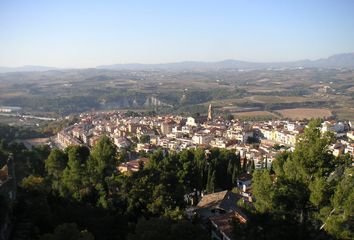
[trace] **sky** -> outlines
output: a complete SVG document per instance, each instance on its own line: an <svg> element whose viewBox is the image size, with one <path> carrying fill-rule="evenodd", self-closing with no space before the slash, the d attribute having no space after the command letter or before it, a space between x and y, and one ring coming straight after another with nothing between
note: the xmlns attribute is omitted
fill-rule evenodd
<svg viewBox="0 0 354 240"><path fill-rule="evenodd" d="M227 59L266 62L324 58L334 54L354 52L354 0L348 0L193 0L115 0L35 0L0 0L0 66L13 67L27 65L37 65L57 67L94 67L100 65L124 63L160 63L186 61L218 61Z"/></svg>

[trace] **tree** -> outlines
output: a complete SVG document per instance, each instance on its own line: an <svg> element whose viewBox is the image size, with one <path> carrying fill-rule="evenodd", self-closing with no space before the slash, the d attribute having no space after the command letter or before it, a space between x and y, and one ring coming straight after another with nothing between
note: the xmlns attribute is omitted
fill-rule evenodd
<svg viewBox="0 0 354 240"><path fill-rule="evenodd" d="M352 239L353 225L349 216L353 214L352 200L353 198L353 180L352 174L347 174L341 180L341 176L346 168L346 173L351 170L347 157L334 158L328 147L333 142L333 135L326 133L322 134L319 129L320 121L314 119L308 125L303 134L299 134L294 152L290 152L279 154L273 163L275 176L272 178L266 170L262 171L256 171L253 175L253 180L252 188L255 199L255 206L258 213L261 214L265 213L276 219L281 219L292 222L293 221L297 226L298 238L302 238L305 236L309 239L318 238L319 234L328 237L321 229L325 230L333 236L337 238Z"/></svg>
<svg viewBox="0 0 354 240"><path fill-rule="evenodd" d="M148 135L144 135L140 136L140 140L139 138L140 142L141 143L149 143L150 141L150 136Z"/></svg>
<svg viewBox="0 0 354 240"><path fill-rule="evenodd" d="M10 206L9 201L6 196L2 195L0 195L0 223L3 224L6 222L8 215L11 211L11 210Z"/></svg>
<svg viewBox="0 0 354 240"><path fill-rule="evenodd" d="M241 157L240 153L237 153L236 158L235 165L238 171L241 172L242 168L241 170Z"/></svg>
<svg viewBox="0 0 354 240"><path fill-rule="evenodd" d="M94 240L94 236L86 230L84 230L80 231L75 223L65 223L61 225L60 225L55 228L54 233L49 233L45 234L40 237L40 240L64 240L62 239L69 240Z"/></svg>
<svg viewBox="0 0 354 240"><path fill-rule="evenodd" d="M183 150L179 155L179 168L177 171L177 175L179 179L180 183L182 183L186 188L188 192L189 192L196 188L199 188L202 180L199 173L198 167L195 160L194 152L190 150Z"/></svg>
<svg viewBox="0 0 354 240"><path fill-rule="evenodd" d="M242 169L243 173L246 173L248 168L248 161L246 157L246 155L243 160Z"/></svg>
<svg viewBox="0 0 354 240"><path fill-rule="evenodd" d="M209 189L207 190L209 194L210 193L214 193L215 191L216 180L215 173L215 169L212 173L209 183Z"/></svg>
<svg viewBox="0 0 354 240"><path fill-rule="evenodd" d="M206 192L211 193L212 189L211 191L211 175L212 177L211 173L212 174L211 170L211 166L209 166L208 171L207 177Z"/></svg>
<svg viewBox="0 0 354 240"><path fill-rule="evenodd" d="M102 180L102 178L106 176L110 176L114 171L116 167L117 162L116 159L116 153L117 153L115 145L112 142L107 136L102 136L98 141L97 143L91 151L90 156L90 169L91 173L96 179L94 180Z"/></svg>
<svg viewBox="0 0 354 240"><path fill-rule="evenodd" d="M150 154L149 158L149 162L146 167L149 168L156 168L154 169L158 168L159 163L164 159L164 155L165 155L163 150L160 148L157 149L157 150Z"/></svg>
<svg viewBox="0 0 354 240"><path fill-rule="evenodd" d="M28 191L34 191L39 193L43 193L48 192L49 189L48 188L44 178L37 176L30 175L22 180L20 185L25 189Z"/></svg>
<svg viewBox="0 0 354 240"><path fill-rule="evenodd" d="M207 180L207 171L208 171L206 155L205 150L201 148L196 148L194 151L194 164L196 165L197 171L197 173L199 185L195 188L200 191L204 190Z"/></svg>
<svg viewBox="0 0 354 240"><path fill-rule="evenodd" d="M128 240L176 240L180 239L189 240L196 240L209 239L208 234L199 226L195 225L190 222L186 220L175 221L165 218L152 218L148 220L143 218L138 221L133 234L128 235Z"/></svg>
<svg viewBox="0 0 354 240"><path fill-rule="evenodd" d="M81 191L87 183L87 173L86 164L87 158L89 153L86 147L82 146L72 146L66 149L68 155L68 163L66 167L63 172L62 182L63 186L60 192L62 196L71 196L78 200L82 198L83 192Z"/></svg>
<svg viewBox="0 0 354 240"><path fill-rule="evenodd" d="M86 163L87 160L90 154L90 150L88 147L81 145L72 145L74 146L70 146L65 149L65 152L68 156L68 158L74 158L78 160L79 162L83 164Z"/></svg>
<svg viewBox="0 0 354 240"><path fill-rule="evenodd" d="M58 149L53 149L45 162L45 166L46 172L52 183L52 188L56 190L60 190L60 182L63 175L63 172L67 164L67 155L62 151Z"/></svg>
<svg viewBox="0 0 354 240"><path fill-rule="evenodd" d="M309 188L311 193L310 194L310 202L315 206L319 208L328 204L330 199L330 190L331 190L329 185L326 181L324 177L316 177L311 183L310 181Z"/></svg>
<svg viewBox="0 0 354 240"><path fill-rule="evenodd" d="M128 159L129 161L129 156L127 151L126 149L122 149L119 153L118 158L118 162L116 163L123 163L127 161Z"/></svg>
<svg viewBox="0 0 354 240"><path fill-rule="evenodd" d="M336 188L332 199L330 207L326 207L321 209L321 213L324 225L320 226L333 235L337 238L342 239L353 239L354 237L353 217L354 213L353 198L354 200L354 172L353 168L348 168L345 172L342 180L338 184Z"/></svg>
<svg viewBox="0 0 354 240"><path fill-rule="evenodd" d="M247 172L251 174L254 172L255 168L255 163L253 159L249 161L248 164L247 168Z"/></svg>
<svg viewBox="0 0 354 240"><path fill-rule="evenodd" d="M284 176L284 164L287 160L288 159L290 154L289 153L284 151L276 155L276 157L274 161L273 159L272 166L274 171L277 176Z"/></svg>
<svg viewBox="0 0 354 240"><path fill-rule="evenodd" d="M174 201L173 197L170 193L167 188L165 184L160 184L156 186L155 186L152 192L152 198L153 200L147 206L148 210L155 215L162 215L165 211L174 207Z"/></svg>
<svg viewBox="0 0 354 240"><path fill-rule="evenodd" d="M236 183L238 175L239 170L238 169L237 165L235 163L234 165L232 175L232 185L233 187Z"/></svg>
<svg viewBox="0 0 354 240"><path fill-rule="evenodd" d="M32 147L31 152L33 154L32 163L32 173L36 175L40 175L43 176L45 171L44 167L44 163L51 151L49 146L47 145L37 145L39 146Z"/></svg>
<svg viewBox="0 0 354 240"><path fill-rule="evenodd" d="M263 169L265 170L256 170L253 174L252 182L253 180L252 188L253 194L256 200L254 204L256 208L260 213L270 212L274 209L273 202L274 200L273 183L269 174L268 170Z"/></svg>
<svg viewBox="0 0 354 240"><path fill-rule="evenodd" d="M227 176L230 181L230 186L228 187L231 187L233 182L232 183L232 178L234 166L233 162L230 160L228 164L227 171Z"/></svg>
<svg viewBox="0 0 354 240"><path fill-rule="evenodd" d="M108 203L110 202L109 198L110 193L109 187L107 182L109 178L113 177L116 167L118 163L117 158L117 151L116 147L112 142L107 136L102 136L97 143L93 148L90 153L89 159L87 163L87 167L88 177L90 185L87 189L89 194L94 195L98 197L97 202L98 205L104 208L109 208L107 207L112 206Z"/></svg>
<svg viewBox="0 0 354 240"><path fill-rule="evenodd" d="M314 120L309 122L308 126L305 130L304 133L299 135L293 154L291 154L291 161L286 161L284 164L284 170L287 177L296 180L300 180L307 183L317 176L319 177L323 176L327 173L333 171L333 163L334 157L330 151L328 147L333 141L333 134L329 133L326 133L322 135L319 129L321 122L318 120Z"/></svg>

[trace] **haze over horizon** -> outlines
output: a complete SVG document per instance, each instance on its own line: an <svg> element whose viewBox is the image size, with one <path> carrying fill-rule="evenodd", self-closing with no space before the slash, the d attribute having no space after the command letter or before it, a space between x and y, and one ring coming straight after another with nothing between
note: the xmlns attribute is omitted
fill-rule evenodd
<svg viewBox="0 0 354 240"><path fill-rule="evenodd" d="M62 67L43 65L37 65L31 64L16 66L0 66L0 71L1 68L8 69L25 69L27 68L32 70L38 68L39 72L48 68L48 70L55 69L79 69L100 68L104 68L105 66L112 67L110 66L121 65L170 65L186 63L186 64L191 63L221 63L229 61L242 62L252 64L271 64L275 63L284 64L296 62L311 61L313 62L321 60L326 60L335 56L347 55L351 55L351 62L348 64L351 65L354 58L354 52L349 53L340 53L325 57L316 59L311 58L297 59L286 61L250 61L239 59L223 59L211 61L205 60L184 60L172 62L153 62L149 63L137 62L126 62L106 64L100 64L93 66L84 66L80 67L80 66L73 67L67 66Z"/></svg>
<svg viewBox="0 0 354 240"><path fill-rule="evenodd" d="M240 1L180 1L176 2L152 1L144 3L137 1L122 2L108 1L103 2L95 1L39 1L33 2L4 0L0 2L0 27L1 31L0 46L0 66L13 67L28 65L52 66L62 68L82 68L124 63L143 63L147 64L192 61L214 62L229 59L257 62L276 62L326 58L334 54L354 52L354 14L354 2L349 0L335 1L327 0L304 1L254 1L250 2Z"/></svg>

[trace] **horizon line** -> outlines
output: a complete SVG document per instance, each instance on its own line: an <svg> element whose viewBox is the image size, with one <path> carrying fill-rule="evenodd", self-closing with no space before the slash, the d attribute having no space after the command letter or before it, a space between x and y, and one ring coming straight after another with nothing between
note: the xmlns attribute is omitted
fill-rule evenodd
<svg viewBox="0 0 354 240"><path fill-rule="evenodd" d="M7 68L12 69L29 67L33 67L54 68L59 70L72 69L85 69L100 68L105 66L120 65L163 65L181 63L198 63L196 62L203 63L215 63L229 61L236 61L250 63L260 64L283 63L291 62L306 61L315 61L323 59L327 59L332 56L341 55L354 54L354 50L353 52L345 52L333 54L326 57L318 58L306 58L294 60L272 61L245 60L238 59L234 58L230 58L219 60L184 60L178 61L156 62L151 63L133 62L122 62L118 63L102 64L94 66L80 67L74 67L70 66L66 67L51 66L38 64L27 64L15 66L7 66L1 65L0 68Z"/></svg>

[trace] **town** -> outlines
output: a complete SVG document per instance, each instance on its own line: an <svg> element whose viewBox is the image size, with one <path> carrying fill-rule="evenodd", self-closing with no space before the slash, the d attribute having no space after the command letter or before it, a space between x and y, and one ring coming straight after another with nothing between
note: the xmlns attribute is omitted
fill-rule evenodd
<svg viewBox="0 0 354 240"><path fill-rule="evenodd" d="M252 174L254 170L267 169L271 171L273 162L280 153L294 150L299 134L303 133L309 121L305 120L301 121L278 120L268 121L241 121L230 118L226 119L220 116L214 116L212 107L210 104L206 116L185 117L168 115L164 116L134 116L126 112L113 111L109 112L98 112L81 114L78 122L57 134L57 144L63 148L73 145L85 145L89 148L93 148L101 136L105 135L109 137L120 153L124 152L126 157L116 168L122 174L130 175L140 170L142 166L149 163L149 153L153 154L158 149L168 152L179 152L189 149L202 149L207 157L212 148L226 149L235 153L239 157L241 166L247 171L238 175L234 184L237 190L216 189L211 192L207 190L202 192L196 191L187 194L183 197L191 206L185 210L187 216L191 219L195 216L199 216L206 227L211 223L211 239L226 240L234 239L232 222L235 218L241 223L247 223L248 217L239 206L239 200L248 205L253 205L254 197L252 193ZM320 128L321 134L330 133L336 139L329 149L336 158L347 153L353 160L354 152L354 127L352 122L338 121L323 121Z"/></svg>
<svg viewBox="0 0 354 240"><path fill-rule="evenodd" d="M291 240L354 240L354 1L347 0L295 1L110 1L5 1L0 1L0 53L0 240Z"/></svg>
<svg viewBox="0 0 354 240"><path fill-rule="evenodd" d="M125 113L116 111L104 112L99 112L80 114L79 122L57 133L57 142L62 149L71 145L85 145L92 148L102 135L110 137L119 151L124 150L133 151L137 153L150 153L159 148L166 150L179 152L185 149L194 149L198 147L206 149L214 147L233 150L240 155L242 160L254 162L255 169L271 168L272 162L278 152L294 149L297 135L303 133L308 121L304 120L300 121L279 120L269 121L240 121L232 119L225 119L221 116L213 117L212 105L209 105L207 116L185 117L168 115L164 116L129 116ZM330 148L334 156L345 154L354 155L354 129L353 122L335 121L324 121L320 132L333 132L337 140ZM135 155L129 154L127 161L134 160Z"/></svg>

